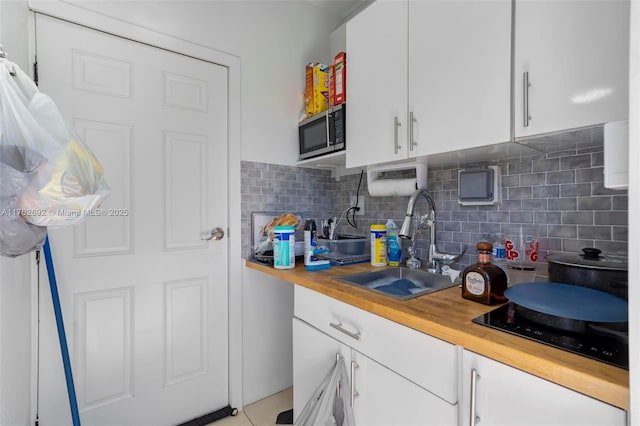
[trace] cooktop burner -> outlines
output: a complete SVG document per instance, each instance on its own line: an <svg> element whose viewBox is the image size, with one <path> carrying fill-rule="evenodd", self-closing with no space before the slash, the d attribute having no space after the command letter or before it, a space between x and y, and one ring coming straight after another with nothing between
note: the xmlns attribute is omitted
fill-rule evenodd
<svg viewBox="0 0 640 426"><path fill-rule="evenodd" d="M603 333L599 332L579 333L574 333L556 330L534 322L529 321L519 315L513 303L509 303L472 320L475 323L493 328L564 350L626 369L629 369L628 348L628 340L622 332Z"/></svg>

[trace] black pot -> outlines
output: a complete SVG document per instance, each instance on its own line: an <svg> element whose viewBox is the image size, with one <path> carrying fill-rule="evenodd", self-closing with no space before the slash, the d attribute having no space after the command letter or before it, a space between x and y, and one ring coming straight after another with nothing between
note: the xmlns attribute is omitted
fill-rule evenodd
<svg viewBox="0 0 640 426"><path fill-rule="evenodd" d="M546 256L548 263L548 278L550 282L573 284L606 292L628 301L628 267L626 258L600 255L601 250L593 248L583 248L583 254L553 254Z"/></svg>

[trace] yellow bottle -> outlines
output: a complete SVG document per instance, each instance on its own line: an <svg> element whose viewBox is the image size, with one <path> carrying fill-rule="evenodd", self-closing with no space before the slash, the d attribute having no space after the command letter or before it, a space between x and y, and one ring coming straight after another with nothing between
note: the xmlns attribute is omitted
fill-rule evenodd
<svg viewBox="0 0 640 426"><path fill-rule="evenodd" d="M375 224L370 226L371 240L371 265L376 266L387 266L387 257L386 234L386 225L382 224Z"/></svg>

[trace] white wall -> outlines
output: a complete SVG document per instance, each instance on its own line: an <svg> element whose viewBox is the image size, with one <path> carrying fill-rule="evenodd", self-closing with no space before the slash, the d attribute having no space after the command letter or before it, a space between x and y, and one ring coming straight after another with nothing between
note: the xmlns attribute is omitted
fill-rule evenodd
<svg viewBox="0 0 640 426"><path fill-rule="evenodd" d="M292 323L294 299L293 284L277 279L247 268L243 268L243 375L244 403L249 404L293 385Z"/></svg>
<svg viewBox="0 0 640 426"><path fill-rule="evenodd" d="M297 123L303 108L304 68L309 61L329 61L329 33L339 25L339 19L322 14L318 9L305 2L297 0L281 1L161 1L157 2L141 1L78 1L73 3L100 13L186 40L239 56L242 62L242 160L292 165L298 160Z"/></svg>
<svg viewBox="0 0 640 426"><path fill-rule="evenodd" d="M640 1L631 1L630 83L630 107L629 111L630 123L630 135L629 200L629 218L640 216L640 169L637 165L637 161L640 157ZM636 220L629 220L629 281L634 284L629 286L630 335L634 337L630 339L630 388L631 425L640 426L640 271L638 267L640 263L640 223Z"/></svg>
<svg viewBox="0 0 640 426"><path fill-rule="evenodd" d="M0 426L23 426L31 423L31 394L32 376L31 371L32 355L31 351L32 337L32 329L30 255L24 255L14 259L0 257ZM1 0L0 5L0 44L3 44L9 58L29 74L28 59L28 36L26 2Z"/></svg>

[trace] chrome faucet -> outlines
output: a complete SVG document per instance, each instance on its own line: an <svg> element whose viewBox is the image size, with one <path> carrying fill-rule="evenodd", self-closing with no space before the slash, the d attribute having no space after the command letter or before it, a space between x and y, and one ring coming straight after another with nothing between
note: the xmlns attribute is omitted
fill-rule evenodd
<svg viewBox="0 0 640 426"><path fill-rule="evenodd" d="M411 257L407 261L407 267L411 269L417 269L421 267L421 261L415 257L415 241L416 235L420 232L428 229L430 241L428 255L428 261L427 268L430 272L441 273L441 266L458 261L465 251L466 247L461 253L457 254L444 253L438 252L436 242L436 215L435 202L431 194L426 189L417 189L410 197L405 218L399 233L400 238L411 240L411 245L408 250ZM426 214L417 216L415 225L412 231L412 222L414 217L415 207L418 200L421 195L425 198L428 204L429 210Z"/></svg>

